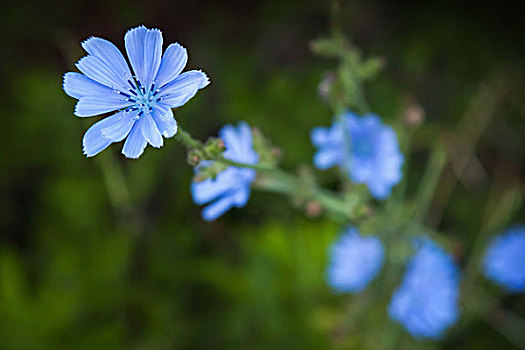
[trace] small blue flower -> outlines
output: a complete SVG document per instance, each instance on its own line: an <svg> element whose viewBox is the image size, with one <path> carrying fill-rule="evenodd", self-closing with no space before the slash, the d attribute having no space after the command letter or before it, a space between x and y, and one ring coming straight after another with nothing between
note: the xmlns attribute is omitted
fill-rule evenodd
<svg viewBox="0 0 525 350"><path fill-rule="evenodd" d="M517 226L509 229L501 235L498 236L493 240L488 249L484 261L484 271L487 278L497 283L510 292L525 292L525 226Z"/></svg>
<svg viewBox="0 0 525 350"><path fill-rule="evenodd" d="M383 246L379 239L373 236L365 237L360 236L357 229L352 227L348 227L338 240L332 245L331 250L330 264L327 273L328 279L328 283L336 292L359 292L365 289L372 280L376 277L380 270L384 259L384 251Z"/></svg>
<svg viewBox="0 0 525 350"><path fill-rule="evenodd" d="M208 221L214 220L233 207L242 207L246 205L250 195L250 186L256 177L256 173L255 169L234 167L230 167L220 172L214 180L210 178L200 182L193 182L191 186L191 190L194 202L200 205L213 202L203 209L202 214L204 219ZM237 128L231 125L226 125L220 130L219 135L225 144L226 150L223 154L224 157L230 160L246 164L256 164L259 158L253 147L252 133L250 127L244 122L240 122Z"/></svg>
<svg viewBox="0 0 525 350"><path fill-rule="evenodd" d="M177 133L177 125L171 109L182 106L202 88L208 85L209 80L203 72L194 70L182 73L188 58L186 49L177 43L169 45L162 56L162 36L159 29L147 29L141 26L128 31L124 38L126 51L134 74L130 71L127 61L115 45L104 39L92 37L81 43L88 55L79 60L76 66L83 74L73 72L65 73L63 87L68 95L79 100L75 109L75 116L88 117L116 111L116 113L95 123L85 134L83 140L83 153L89 157L94 156L114 142L119 142L126 139L122 151L127 158L138 158L143 152L148 143L154 147L163 147L163 137L169 138Z"/></svg>
<svg viewBox="0 0 525 350"><path fill-rule="evenodd" d="M389 313L390 317L403 325L411 335L417 339L422 338L438 338L442 336L445 330L457 320L459 315L458 305L459 291L458 287L459 283L458 269L449 254L429 240L420 240L417 252L410 260L401 286L395 291L389 306Z"/></svg>
<svg viewBox="0 0 525 350"><path fill-rule="evenodd" d="M314 165L319 169L323 170L337 165L347 170L352 181L366 184L374 197L378 199L386 199L390 194L391 188L401 180L402 174L403 156L400 151L396 135L392 128L381 123L380 118L373 114L368 114L361 118L348 110L342 117L342 121L336 121L330 128L322 127L317 127L312 130L311 137L313 144L319 149L314 157Z"/></svg>

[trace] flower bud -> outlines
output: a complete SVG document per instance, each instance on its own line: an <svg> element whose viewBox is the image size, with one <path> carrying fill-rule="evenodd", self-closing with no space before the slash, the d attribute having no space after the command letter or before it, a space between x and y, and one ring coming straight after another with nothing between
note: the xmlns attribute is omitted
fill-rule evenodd
<svg viewBox="0 0 525 350"><path fill-rule="evenodd" d="M193 150L188 153L187 160L188 164L195 167L198 166L202 158L199 152L195 150Z"/></svg>

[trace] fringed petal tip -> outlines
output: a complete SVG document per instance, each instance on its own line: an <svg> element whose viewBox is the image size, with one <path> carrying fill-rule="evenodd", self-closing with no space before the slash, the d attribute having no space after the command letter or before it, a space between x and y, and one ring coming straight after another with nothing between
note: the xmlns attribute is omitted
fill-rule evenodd
<svg viewBox="0 0 525 350"><path fill-rule="evenodd" d="M107 148L112 142L109 140L102 140L104 141L99 141L98 144L93 144L89 145L84 142L86 141L84 141L82 150L82 154L86 156L86 158L91 158L98 154Z"/></svg>
<svg viewBox="0 0 525 350"><path fill-rule="evenodd" d="M186 51L187 51L186 47L181 44L177 42L171 44L169 45L173 45L179 47L181 50Z"/></svg>
<svg viewBox="0 0 525 350"><path fill-rule="evenodd" d="M135 31L136 30L145 29L149 31L155 31L160 33L158 34L162 34L162 31L160 29L156 28L148 28L144 25L139 25L136 27L132 28L127 31L125 35L126 35Z"/></svg>
<svg viewBox="0 0 525 350"><path fill-rule="evenodd" d="M69 76L71 72L67 72L63 74L62 78L62 88L67 95L71 97L75 98L77 97L71 96L71 95L68 91L68 84L67 80L69 79L68 76Z"/></svg>
<svg viewBox="0 0 525 350"><path fill-rule="evenodd" d="M133 155L134 156L127 155L123 152L120 152L128 159L132 159L134 160L139 159L142 154L142 153L139 155L135 155L137 156Z"/></svg>
<svg viewBox="0 0 525 350"><path fill-rule="evenodd" d="M83 41L81 43L81 47L85 50L87 51L85 47L88 42L94 39L98 39L98 37L92 36L89 37Z"/></svg>
<svg viewBox="0 0 525 350"><path fill-rule="evenodd" d="M128 34L136 30L143 29L148 29L144 26L146 25L139 25L135 27L127 30L126 33L127 34Z"/></svg>
<svg viewBox="0 0 525 350"><path fill-rule="evenodd" d="M91 158L97 154L99 153L92 153L88 152L84 147L82 151L83 155L87 156L85 157L87 158Z"/></svg>
<svg viewBox="0 0 525 350"><path fill-rule="evenodd" d="M74 64L76 68L80 70L79 66L81 63L82 62L87 58L90 56L88 55L82 57Z"/></svg>
<svg viewBox="0 0 525 350"><path fill-rule="evenodd" d="M196 70L204 75L199 85L199 89L201 89L209 85L211 82L209 78L206 73L201 70Z"/></svg>

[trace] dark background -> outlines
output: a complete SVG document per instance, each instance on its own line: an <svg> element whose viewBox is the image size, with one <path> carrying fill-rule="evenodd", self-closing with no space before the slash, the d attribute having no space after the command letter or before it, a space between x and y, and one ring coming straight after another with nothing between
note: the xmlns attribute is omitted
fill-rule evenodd
<svg viewBox="0 0 525 350"><path fill-rule="evenodd" d="M286 198L255 192L246 208L233 210L214 223L205 223L188 191L192 173L181 146L169 139L161 150L148 148L138 162L120 158L120 145L114 145L94 159L86 159L81 152L82 134L98 118L80 119L73 115L75 101L62 92L62 77L84 53L79 42L91 36L105 37L123 50L123 35L128 29L141 24L162 29L165 45L178 41L189 50L188 68L204 69L213 83L175 113L180 126L202 140L215 134L222 125L243 120L257 126L283 150L282 166L289 169L300 163L310 163L314 151L308 137L312 126L330 124L331 111L317 95L317 86L325 71L333 69L335 62L315 57L309 50L310 41L329 33L330 3L323 1L55 1L1 1L0 134L0 349L196 349L223 348L284 349L373 348L382 324L387 323L386 306L381 303L369 311L371 322L344 327L346 296L333 296L325 284L326 251L340 227L324 219L306 219ZM428 222L461 242L456 255L461 263L483 225L487 202L494 192L523 191L525 136L523 3L501 1L492 3L447 1L380 2L371 0L347 3L339 13L344 30L365 55L384 57L387 66L378 79L366 87L373 109L388 122L397 125L408 102L415 101L426 110L426 121L416 135L407 177L414 184L425 164L430 141L447 138L472 103L501 90L502 97L486 104L495 111L473 149L479 166L470 165L458 185L451 187L450 201L436 199L437 219L431 215ZM473 317L457 326L443 343L417 343L401 332L401 348L510 349L515 348L486 317ZM122 165L129 190L129 203L119 190L112 194L112 157ZM511 295L501 302L504 308L525 316L525 298ZM523 208L508 215L508 224L524 222ZM479 94L487 86L489 95Z"/></svg>

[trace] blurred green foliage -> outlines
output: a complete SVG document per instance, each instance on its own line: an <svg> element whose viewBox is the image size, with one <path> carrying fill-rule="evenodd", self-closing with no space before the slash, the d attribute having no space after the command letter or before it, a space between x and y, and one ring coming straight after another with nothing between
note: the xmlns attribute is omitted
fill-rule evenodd
<svg viewBox="0 0 525 350"><path fill-rule="evenodd" d="M0 110L3 122L0 134L0 213L0 349L246 349L333 349L389 348L388 337L399 337L399 348L508 349L515 348L497 329L498 319L472 319L458 325L444 343L417 343L386 319L388 295L366 310L372 291L351 298L331 294L324 282L328 248L340 227L320 219L304 219L286 199L256 192L245 209L234 210L215 223L203 223L188 191L192 170L186 166L183 150L171 139L159 150L149 148L138 162L120 159L130 191L131 208L120 208L122 198L109 194L105 183L111 179L105 164L120 153L117 144L92 160L81 155L81 137L92 121L73 117L74 102L61 91L62 76L82 54L79 42L92 35L106 37L121 47L124 30L141 23L163 29L165 43L180 41L190 50L189 68L200 67L209 74L212 84L176 113L179 123L201 139L213 135L224 123L242 120L259 127L283 152L283 167L311 161L313 153L308 134L313 125L329 125L333 113L317 95L317 86L326 70L333 70L334 61L318 59L309 50L311 41L328 34L330 5L322 1L145 2L133 1L30 1L2 2L1 29L5 49L1 54ZM458 241L457 259L464 257L486 224L494 230L525 219L522 206L513 206L512 191L522 191L525 157L525 106L523 102L523 42L519 30L522 5L458 4L452 1L407 2L403 5L376 1L358 1L341 8L342 32L349 34L366 55L382 57L386 65L380 78L367 86L373 109L403 132L401 121L408 103L418 103L427 111L424 125L413 134L410 161L405 172L407 190L412 194L428 159L430 142L442 138L454 150L456 141L447 139L482 87L505 85L505 94L497 102L475 148L460 152L476 155L457 186L453 164L441 181L448 191L436 194L427 221ZM525 299L517 295L504 298L501 307L525 316ZM494 214L498 223L491 223L491 209L506 204L510 209ZM330 186L334 178L323 172L320 177ZM477 124L478 110L474 109L469 124ZM371 61L372 71L380 61ZM349 322L353 314L359 322Z"/></svg>

